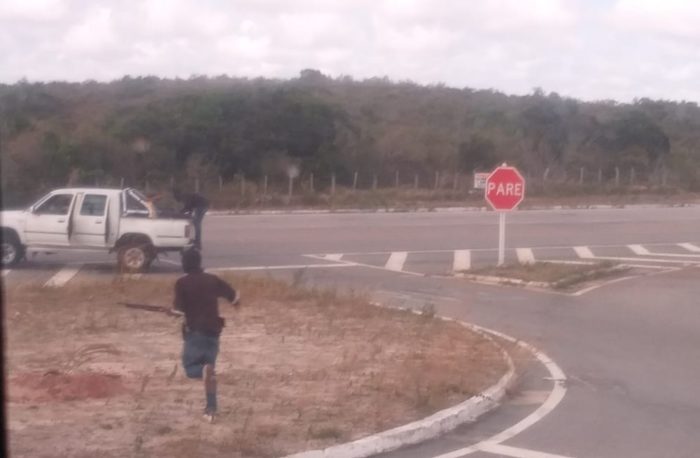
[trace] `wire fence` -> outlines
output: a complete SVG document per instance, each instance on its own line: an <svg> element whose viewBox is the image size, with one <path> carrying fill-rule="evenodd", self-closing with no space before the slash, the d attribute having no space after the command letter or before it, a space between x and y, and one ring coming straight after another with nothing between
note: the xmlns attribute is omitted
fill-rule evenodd
<svg viewBox="0 0 700 458"><path fill-rule="evenodd" d="M182 177L171 176L167 179L148 179L133 183L120 177L119 186L135 186L148 193L159 192L176 187L210 196L217 202L248 205L263 204L319 203L342 197L348 199L353 195L377 194L397 197L402 194L409 196L420 195L427 198L456 200L482 194L482 190L475 188L475 173L466 173L441 170L416 173L402 173L398 170L393 172L371 173L356 171L351 173L318 175L313 173L302 173L298 176L263 175L259 177L247 177L243 174L237 174L229 178L214 175ZM548 195L620 192L654 190L681 186L676 176L664 168L653 171L643 169L614 167L610 169L580 167L576 169L562 170L547 169L537 174L524 172L529 195ZM94 185L101 185L100 181L95 181Z"/></svg>
<svg viewBox="0 0 700 458"><path fill-rule="evenodd" d="M467 173L444 170L435 170L410 173L395 170L372 173L360 171L324 174L300 171L299 176L267 175L248 177L241 173L226 177L210 173L199 176L170 176L152 173L145 179L134 179L104 175L72 175L68 182L52 185L44 183L33 190L42 193L49 189L63 186L136 187L148 194L167 194L176 187L189 192L197 192L207 196L214 205L221 207L246 207L272 205L331 205L357 202L362 205L381 205L393 200L411 199L456 201L473 198L481 198L483 190L475 188L475 174L484 170ZM594 168L580 167L565 169L549 169L536 173L524 171L528 196L551 196L654 191L683 188L676 174L662 167L652 171L633 167ZM39 196L26 196L33 199Z"/></svg>

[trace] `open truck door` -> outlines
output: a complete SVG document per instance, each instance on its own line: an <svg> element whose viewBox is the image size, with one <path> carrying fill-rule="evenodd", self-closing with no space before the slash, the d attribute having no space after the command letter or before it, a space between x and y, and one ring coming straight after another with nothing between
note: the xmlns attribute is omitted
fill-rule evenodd
<svg viewBox="0 0 700 458"><path fill-rule="evenodd" d="M110 201L110 196L106 193L95 192L91 192L79 193L73 214L73 225L70 238L70 242L72 246L93 247L105 247L109 246L110 224L109 211L110 205L114 205Z"/></svg>

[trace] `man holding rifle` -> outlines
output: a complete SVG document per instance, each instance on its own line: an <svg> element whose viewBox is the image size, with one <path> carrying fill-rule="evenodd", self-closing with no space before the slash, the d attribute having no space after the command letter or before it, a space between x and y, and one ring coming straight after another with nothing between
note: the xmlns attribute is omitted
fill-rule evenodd
<svg viewBox="0 0 700 458"><path fill-rule="evenodd" d="M217 411L215 364L219 349L219 337L224 326L224 319L218 315L218 298L224 298L237 308L239 307L239 295L228 283L216 276L204 272L201 266L201 253L194 248L183 252L182 263L185 275L176 281L173 308L184 314L183 333L184 344L182 357L183 367L188 378L203 379L206 399L206 405L204 413L205 419L212 422Z"/></svg>

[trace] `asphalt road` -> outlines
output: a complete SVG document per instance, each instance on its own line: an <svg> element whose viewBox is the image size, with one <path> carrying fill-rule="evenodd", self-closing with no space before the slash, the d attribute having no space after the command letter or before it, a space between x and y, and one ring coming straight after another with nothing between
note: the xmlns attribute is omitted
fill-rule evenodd
<svg viewBox="0 0 700 458"><path fill-rule="evenodd" d="M700 457L700 439L696 433L700 420L700 355L700 309L697 301L699 268L691 266L671 272L655 272L575 297L469 284L456 279L421 277L360 267L308 270L309 281L360 288L409 304L435 303L441 313L497 329L535 344L553 358L568 375L567 394L559 406L545 418L505 443L511 455L477 452L464 456L581 457L617 458L624 457ZM302 262L298 255L313 253L348 253L470 249L488 249L497 246L497 216L491 213L422 213L418 214L381 214L250 216L211 218L207 221L206 260L213 265L239 259L242 263L265 264ZM508 215L508 245L512 247L603 246L666 246L664 253L695 256L676 247L678 243L700 241L700 208L635 208L614 210L521 212ZM438 441L386 455L400 457L434 456L474 444L509 426L537 407L537 399L529 406L507 404L479 424L466 427ZM542 375L535 371L524 378L519 390L535 393L547 388Z"/></svg>
<svg viewBox="0 0 700 458"><path fill-rule="evenodd" d="M462 456L543 458L700 457L700 396L698 392L700 377L700 309L697 298L700 289L700 208L635 208L608 210L536 211L519 212L508 215L507 243L511 260L519 255L513 248L530 249L535 258L554 257L580 259L586 247L594 256L620 258L642 266L638 276L577 297L472 284L456 278L416 275L448 273L458 251L471 253L469 259L495 260L498 216L493 213L431 213L212 216L205 219L204 252L207 267L261 269L267 266L280 275L291 275L299 266L312 265L303 275L309 282L368 291L382 301L415 307L433 303L440 313L486 326L532 343L553 358L567 375L566 396L550 414L507 441L500 453L479 451ZM513 399L475 425L466 426L438 440L389 454L384 457L433 457L479 443L530 414L541 404L552 384L543 371L533 366L524 374ZM7 281L38 272L50 277L50 266L79 262L81 255L55 255L44 265L40 254L34 262L2 277ZM177 257L156 265L156 272L177 272ZM94 263L111 259L103 255L94 255Z"/></svg>

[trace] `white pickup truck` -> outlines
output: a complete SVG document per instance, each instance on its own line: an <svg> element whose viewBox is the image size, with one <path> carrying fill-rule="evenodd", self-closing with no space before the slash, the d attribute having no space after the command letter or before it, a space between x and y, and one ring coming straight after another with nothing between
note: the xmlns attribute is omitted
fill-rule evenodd
<svg viewBox="0 0 700 458"><path fill-rule="evenodd" d="M150 217L147 199L136 189L69 188L54 190L40 199L26 210L0 212L0 228L2 232L2 266L11 266L23 259L28 251L52 252L62 250L106 250L111 253L116 251L120 269L129 272L139 272L147 269L158 253L169 251L181 251L192 246L194 237L194 228L190 220L183 216L167 217Z"/></svg>

